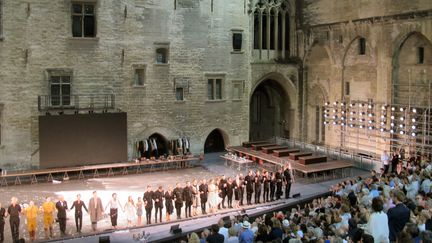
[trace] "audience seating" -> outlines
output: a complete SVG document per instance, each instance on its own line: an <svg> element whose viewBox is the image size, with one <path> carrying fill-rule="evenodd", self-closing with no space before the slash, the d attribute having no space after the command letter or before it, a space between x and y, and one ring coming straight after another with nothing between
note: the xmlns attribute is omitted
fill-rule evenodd
<svg viewBox="0 0 432 243"><path fill-rule="evenodd" d="M299 163L303 165L308 165L313 164L322 163L327 161L327 156L301 156L303 157L299 157Z"/></svg>
<svg viewBox="0 0 432 243"><path fill-rule="evenodd" d="M295 153L290 153L289 155L289 159L294 160L298 160L300 156L301 157L308 156L312 156L312 153L310 152L293 152Z"/></svg>
<svg viewBox="0 0 432 243"><path fill-rule="evenodd" d="M300 152L300 150L298 149L280 149L280 150L278 149L273 151L273 155L277 157L282 157L289 156L290 153Z"/></svg>
<svg viewBox="0 0 432 243"><path fill-rule="evenodd" d="M252 149L257 151L262 150L260 149L264 147L277 146L277 144L269 143L264 143L262 144L252 144Z"/></svg>
<svg viewBox="0 0 432 243"><path fill-rule="evenodd" d="M286 146L282 146L278 145L276 146L264 147L262 148L262 152L268 154L272 153L274 150L287 149L289 148Z"/></svg>

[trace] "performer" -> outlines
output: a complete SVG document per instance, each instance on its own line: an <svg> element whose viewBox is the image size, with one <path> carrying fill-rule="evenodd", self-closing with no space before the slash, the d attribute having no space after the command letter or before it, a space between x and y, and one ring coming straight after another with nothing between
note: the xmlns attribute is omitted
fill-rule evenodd
<svg viewBox="0 0 432 243"><path fill-rule="evenodd" d="M30 243L36 240L37 219L38 209L38 207L34 205L34 201L30 201L28 207L23 210L26 212L24 212L27 219L27 226L30 238Z"/></svg>
<svg viewBox="0 0 432 243"><path fill-rule="evenodd" d="M121 204L117 198L117 194L113 192L112 197L106 206L104 211L106 211L109 206L110 209L109 214L110 216L111 224L113 228L113 229L117 229L117 225L118 213L119 215L118 209L119 207L124 211Z"/></svg>
<svg viewBox="0 0 432 243"><path fill-rule="evenodd" d="M6 214L6 209L2 207L1 202L0 205L0 241L1 243L4 242L4 230Z"/></svg>
<svg viewBox="0 0 432 243"><path fill-rule="evenodd" d="M255 204L259 204L260 202L261 191L262 179L261 175L259 170L257 170L254 179L254 186L255 192L254 196L255 196L254 200Z"/></svg>
<svg viewBox="0 0 432 243"><path fill-rule="evenodd" d="M183 190L183 199L185 203L185 218L192 217L191 212L191 208L193 201L193 190L190 182L188 181L187 180L185 188Z"/></svg>
<svg viewBox="0 0 432 243"><path fill-rule="evenodd" d="M136 206L137 223L138 226L142 225L143 206L144 204L141 197L138 197L138 200Z"/></svg>
<svg viewBox="0 0 432 243"><path fill-rule="evenodd" d="M173 192L175 203L176 212L177 216L177 219L181 219L181 209L183 206L183 191L181 187L180 183L177 182L176 185L176 187Z"/></svg>
<svg viewBox="0 0 432 243"><path fill-rule="evenodd" d="M211 214L212 213L216 212L216 209L219 202L218 191L217 187L214 180L212 180L214 179L210 180L208 187L208 202L210 210Z"/></svg>
<svg viewBox="0 0 432 243"><path fill-rule="evenodd" d="M274 172L270 172L269 179L270 177L270 201L274 201L275 195L276 185L277 181L275 175L275 173Z"/></svg>
<svg viewBox="0 0 432 243"><path fill-rule="evenodd" d="M66 211L68 208L67 203L64 199L64 196L60 196L59 199L60 200L56 203L57 215L57 219L59 223L61 235L62 237L66 235L66 221L67 217Z"/></svg>
<svg viewBox="0 0 432 243"><path fill-rule="evenodd" d="M81 200L81 196L79 193L77 196L77 200L73 202L72 206L70 210L72 210L75 206L75 221L78 234L79 233L81 233L82 225L82 219L83 213L82 209L83 207L88 214L88 210L84 202L82 201Z"/></svg>
<svg viewBox="0 0 432 243"><path fill-rule="evenodd" d="M153 194L153 196L155 207L155 223L157 223L157 218L158 212L159 210L159 222L162 222L162 216L163 202L164 192L162 186L159 186L157 192L156 190Z"/></svg>
<svg viewBox="0 0 432 243"><path fill-rule="evenodd" d="M245 177L245 181L247 197L247 205L252 205L252 201L253 187L253 183L254 179L252 170L249 170L249 172L247 176Z"/></svg>
<svg viewBox="0 0 432 243"><path fill-rule="evenodd" d="M220 196L222 200L221 203L223 209L225 209L226 208L224 202L225 204L225 199L227 195L227 181L225 175L222 175L221 179L220 179L218 187L219 187ZM219 208L220 210L220 205Z"/></svg>
<svg viewBox="0 0 432 243"><path fill-rule="evenodd" d="M240 176L237 174L233 183L234 187L234 197L236 201L236 208L239 208L240 206L241 185Z"/></svg>
<svg viewBox="0 0 432 243"><path fill-rule="evenodd" d="M43 220L44 224L45 238L48 239L53 237L53 226L54 220L53 213L54 213L56 209L56 205L51 201L51 197L46 197L46 201L42 204L41 210L43 213Z"/></svg>
<svg viewBox="0 0 432 243"><path fill-rule="evenodd" d="M282 194L283 177L282 169L280 168L276 173L275 177L276 179L276 200L279 200L281 198Z"/></svg>
<svg viewBox="0 0 432 243"><path fill-rule="evenodd" d="M228 178L227 186L226 187L226 191L228 202L228 208L233 208L232 203L234 192L234 186L232 178Z"/></svg>
<svg viewBox="0 0 432 243"><path fill-rule="evenodd" d="M245 181L244 177L242 173L240 173L239 176L239 186L240 190L239 193L240 203L239 201L239 206L243 206L244 205L243 201L244 199L245 185Z"/></svg>
<svg viewBox="0 0 432 243"><path fill-rule="evenodd" d="M128 200L124 207L124 210L126 214L127 222L128 223L127 227L132 227L133 225L132 221L133 223L135 220L136 214L136 210L134 202L132 196L128 196Z"/></svg>
<svg viewBox="0 0 432 243"><path fill-rule="evenodd" d="M208 187L206 179L203 179L201 185L200 183L199 189L201 205L202 214L207 214L206 209L206 205L208 198Z"/></svg>
<svg viewBox="0 0 432 243"><path fill-rule="evenodd" d="M196 179L195 178L192 184L192 193L193 197L192 210L192 216L198 216L197 209L200 205L200 201L199 188L198 183Z"/></svg>
<svg viewBox="0 0 432 243"><path fill-rule="evenodd" d="M146 222L147 224L151 224L151 214L153 207L153 192L150 185L147 186L147 190L144 194L143 197L144 205L146 213Z"/></svg>
<svg viewBox="0 0 432 243"><path fill-rule="evenodd" d="M290 193L292 181L291 172L290 168L287 165L284 171L284 175L285 191L285 197L286 199L290 198Z"/></svg>
<svg viewBox="0 0 432 243"><path fill-rule="evenodd" d="M95 190L93 193L93 197L90 199L89 204L89 213L93 231L97 231L97 222L101 220L103 217L103 210L104 210L101 199L97 196L97 192Z"/></svg>
<svg viewBox="0 0 432 243"><path fill-rule="evenodd" d="M271 177L270 179L269 172L264 170L262 179L263 181L263 192L264 190L263 199L264 203L267 202L269 202L270 183Z"/></svg>
<svg viewBox="0 0 432 243"><path fill-rule="evenodd" d="M174 199L172 187L170 185L168 188L168 191L166 191L164 196L165 198L166 216L166 221L169 222L174 209L173 204L173 199Z"/></svg>

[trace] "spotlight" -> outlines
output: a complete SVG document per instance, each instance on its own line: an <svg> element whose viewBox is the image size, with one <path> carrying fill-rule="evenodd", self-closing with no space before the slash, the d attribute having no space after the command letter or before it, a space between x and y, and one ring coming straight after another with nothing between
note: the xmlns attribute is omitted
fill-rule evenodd
<svg viewBox="0 0 432 243"><path fill-rule="evenodd" d="M414 133L411 133L411 136L416 137L416 133L412 132Z"/></svg>
<svg viewBox="0 0 432 243"><path fill-rule="evenodd" d="M350 103L350 107L356 106L355 105L355 103Z"/></svg>
<svg viewBox="0 0 432 243"><path fill-rule="evenodd" d="M334 120L333 125L337 125L337 122L335 121Z"/></svg>
<svg viewBox="0 0 432 243"><path fill-rule="evenodd" d="M360 118L360 122L364 122L366 120L362 118L361 120Z"/></svg>
<svg viewBox="0 0 432 243"><path fill-rule="evenodd" d="M381 108L382 110L386 110L387 106L385 105L384 104Z"/></svg>
<svg viewBox="0 0 432 243"><path fill-rule="evenodd" d="M364 112L360 112L359 115L362 116L366 114Z"/></svg>
<svg viewBox="0 0 432 243"><path fill-rule="evenodd" d="M395 107L391 107L391 110L394 111L395 111Z"/></svg>
<svg viewBox="0 0 432 243"><path fill-rule="evenodd" d="M399 126L400 128L404 128L404 124L400 124Z"/></svg>
<svg viewBox="0 0 432 243"><path fill-rule="evenodd" d="M324 114L324 117L327 118L330 116L328 114Z"/></svg>
<svg viewBox="0 0 432 243"><path fill-rule="evenodd" d="M344 118L342 115L341 120L345 120L345 116Z"/></svg>
<svg viewBox="0 0 432 243"><path fill-rule="evenodd" d="M361 125L358 127L362 129L363 127L363 125Z"/></svg>
<svg viewBox="0 0 432 243"><path fill-rule="evenodd" d="M406 119L404 117L400 117L400 120L403 121Z"/></svg>
<svg viewBox="0 0 432 243"><path fill-rule="evenodd" d="M381 118L384 119L385 117L385 115L381 115Z"/></svg>
<svg viewBox="0 0 432 243"><path fill-rule="evenodd" d="M380 131L383 132L385 131L385 128L381 128Z"/></svg>
<svg viewBox="0 0 432 243"><path fill-rule="evenodd" d="M402 135L404 134L404 131L402 131L398 132Z"/></svg>
<svg viewBox="0 0 432 243"><path fill-rule="evenodd" d="M363 107L364 105L365 104L361 103L360 102L359 107Z"/></svg>
<svg viewBox="0 0 432 243"><path fill-rule="evenodd" d="M373 113L369 113L368 115L369 117L373 117Z"/></svg>
<svg viewBox="0 0 432 243"><path fill-rule="evenodd" d="M343 110L340 112L343 114L345 114L345 111Z"/></svg>
<svg viewBox="0 0 432 243"><path fill-rule="evenodd" d="M394 125L396 124L392 122L390 125L392 127L396 126Z"/></svg>
<svg viewBox="0 0 432 243"><path fill-rule="evenodd" d="M335 119L337 119L337 116L334 115L332 118Z"/></svg>
<svg viewBox="0 0 432 243"><path fill-rule="evenodd" d="M337 109L333 109L333 113L336 113L337 111Z"/></svg>
<svg viewBox="0 0 432 243"><path fill-rule="evenodd" d="M400 109L401 113L402 112L405 110L402 106Z"/></svg>
<svg viewBox="0 0 432 243"><path fill-rule="evenodd" d="M370 110L372 108L372 104L369 104L368 107Z"/></svg>
<svg viewBox="0 0 432 243"><path fill-rule="evenodd" d="M416 119L414 118L412 118L412 122L415 123L416 121Z"/></svg>
<svg viewBox="0 0 432 243"><path fill-rule="evenodd" d="M342 121L341 126L345 126L345 122L344 124Z"/></svg>
<svg viewBox="0 0 432 243"><path fill-rule="evenodd" d="M373 130L373 126L369 126L369 128L368 126L369 130Z"/></svg>
<svg viewBox="0 0 432 243"><path fill-rule="evenodd" d="M416 126L414 125L411 127L414 131L416 128Z"/></svg>
<svg viewBox="0 0 432 243"><path fill-rule="evenodd" d="M357 113L355 111L351 111L350 114L351 115L353 115Z"/></svg>
<svg viewBox="0 0 432 243"><path fill-rule="evenodd" d="M394 131L393 128L392 130L391 128L390 133L392 133L393 135Z"/></svg>
<svg viewBox="0 0 432 243"><path fill-rule="evenodd" d="M324 105L327 106L331 103L329 102L325 102Z"/></svg>
<svg viewBox="0 0 432 243"><path fill-rule="evenodd" d="M329 123L326 121L324 121L324 125L327 125Z"/></svg>
<svg viewBox="0 0 432 243"><path fill-rule="evenodd" d="M354 126L354 124L350 124L350 127L353 128Z"/></svg>
<svg viewBox="0 0 432 243"><path fill-rule="evenodd" d="M416 108L413 108L412 111L413 113L417 113L417 112Z"/></svg>
<svg viewBox="0 0 432 243"><path fill-rule="evenodd" d="M370 120L368 121L370 125L371 124L373 123L373 120Z"/></svg>
<svg viewBox="0 0 432 243"><path fill-rule="evenodd" d="M380 123L382 127L383 126L385 125L385 122L382 122Z"/></svg>
<svg viewBox="0 0 432 243"><path fill-rule="evenodd" d="M346 102L343 102L342 101L341 106L345 106L346 104Z"/></svg>
<svg viewBox="0 0 432 243"><path fill-rule="evenodd" d="M393 120L395 119L395 116L392 115L390 118Z"/></svg>
<svg viewBox="0 0 432 243"><path fill-rule="evenodd" d="M338 103L338 101L336 101L332 104L335 105L339 104Z"/></svg>
<svg viewBox="0 0 432 243"><path fill-rule="evenodd" d="M356 119L351 117L351 118L348 120L353 121Z"/></svg>

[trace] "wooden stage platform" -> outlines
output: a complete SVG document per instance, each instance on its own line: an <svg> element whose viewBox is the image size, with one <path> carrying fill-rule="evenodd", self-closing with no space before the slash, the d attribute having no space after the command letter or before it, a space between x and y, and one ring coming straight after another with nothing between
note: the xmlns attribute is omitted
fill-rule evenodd
<svg viewBox="0 0 432 243"><path fill-rule="evenodd" d="M46 182L51 182L54 180L54 176L60 176L64 179L69 179L69 174L77 173L77 179L86 179L85 174L90 174L90 177L95 178L103 176L110 177L116 175L116 169L117 171L117 175L128 175L130 171L137 174L146 170L150 172L158 170L189 168L194 161L199 161L199 157L189 157L185 158L181 158L158 160L145 160L137 162L130 162L118 163L71 167L47 169L27 171L7 173L8 174L0 176L1 179L0 186L8 186L10 182L16 185L21 185L23 179L29 180L31 184L37 184L43 177Z"/></svg>
<svg viewBox="0 0 432 243"><path fill-rule="evenodd" d="M239 156L254 161L256 166L261 166L269 170L275 171L291 164L292 169L297 173L299 173L306 177L311 174L316 182L318 174L322 174L325 180L328 172L335 178L339 173L341 177L352 175L352 169L355 165L352 163L347 161L335 160L328 160L327 162L304 165L298 162L298 160L291 160L288 156L282 157L277 157L272 154L267 154L263 152L240 146L229 147L229 151L235 153Z"/></svg>

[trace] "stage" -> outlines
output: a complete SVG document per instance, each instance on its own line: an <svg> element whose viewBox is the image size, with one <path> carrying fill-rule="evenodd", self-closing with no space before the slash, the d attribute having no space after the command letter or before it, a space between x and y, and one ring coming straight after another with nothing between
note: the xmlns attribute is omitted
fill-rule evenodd
<svg viewBox="0 0 432 243"><path fill-rule="evenodd" d="M0 192L2 196L1 201L2 205L8 205L10 197L15 196L19 198L20 203L27 203L32 199L39 207L47 196L56 197L63 194L70 207L78 193L82 195L83 200L87 205L92 193L95 189L101 198L104 208L111 197L112 193L116 192L121 203L125 203L128 196L132 195L135 201L138 197L142 197L147 185L151 185L153 189L160 185L166 189L169 185L173 186L177 181L183 183L188 180L207 178L208 179L221 175L232 176L240 171L226 166L224 160L219 158L220 154L207 155L202 167L188 168L184 169L150 172L139 174L100 178L67 181L60 184L42 183L32 185L12 186L0 188ZM132 236L143 231L150 234L150 241L160 241L172 235L168 232L171 226L179 223L184 232L197 230L217 222L221 217L238 214L238 209L219 211L214 217L208 215L189 220L160 225L144 226L140 228L109 233L112 242L136 242ZM248 214L252 214L293 203L328 192L330 187L342 179L322 181L321 183L313 183L313 180L305 178L298 178L292 188L292 194L301 193L301 197L296 199L281 200L267 205L261 204L257 206L252 205L250 209L246 208ZM98 242L100 235L90 237L91 227L88 214L84 213L82 235L87 242ZM67 233L72 237L79 237L75 232L74 210L68 212ZM105 230L111 229L109 218L104 218L98 225L99 233L103 234ZM28 234L26 229L25 218L21 216L20 236L28 239ZM38 216L38 222L37 239L43 239L42 216ZM125 213L120 212L118 226L124 228L127 224ZM6 242L10 241L10 229L8 221L5 227ZM364 175L369 173L358 169L353 169L353 175ZM68 240L64 239L60 242L83 242L82 237ZM59 228L57 223L54 228L55 237L59 237ZM244 169L239 172L246 174Z"/></svg>

